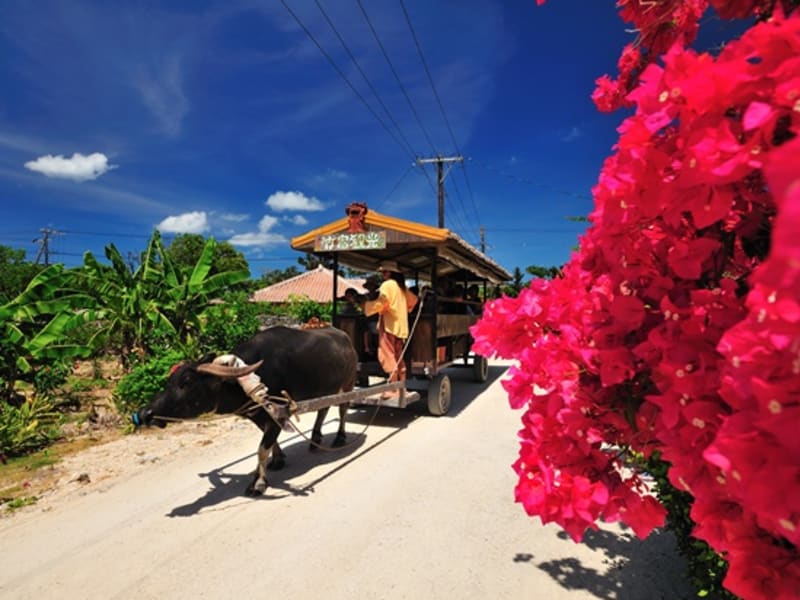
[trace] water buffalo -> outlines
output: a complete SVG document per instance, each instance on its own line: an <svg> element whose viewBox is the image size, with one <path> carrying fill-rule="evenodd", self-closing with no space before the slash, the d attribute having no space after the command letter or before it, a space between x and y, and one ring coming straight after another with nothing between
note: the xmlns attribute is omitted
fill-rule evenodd
<svg viewBox="0 0 800 600"><path fill-rule="evenodd" d="M191 418L210 412L221 414L238 413L252 421L264 432L258 450L258 466L253 480L245 491L249 495L261 495L267 487L266 469L281 469L285 463L285 456L277 441L281 428L263 409L245 410L254 406L236 379L255 371L273 396L285 392L296 401L349 391L354 387L357 374L357 355L347 334L335 328L299 329L279 326L266 329L232 350L249 366L231 367L213 363L214 355L207 355L198 362L183 363L170 373L165 390L132 417L135 424L166 426L168 418ZM346 440L344 427L347 405L340 405L339 428L332 446L343 446ZM321 428L328 410L324 408L318 412L312 435L312 442L320 443L322 439Z"/></svg>

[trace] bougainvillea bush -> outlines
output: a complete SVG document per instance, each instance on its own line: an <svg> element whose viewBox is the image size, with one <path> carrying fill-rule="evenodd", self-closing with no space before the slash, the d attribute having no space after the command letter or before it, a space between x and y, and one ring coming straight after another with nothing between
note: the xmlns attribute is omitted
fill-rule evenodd
<svg viewBox="0 0 800 600"><path fill-rule="evenodd" d="M614 155L606 159L595 188L591 224L559 279L534 281L516 297L490 302L473 330L475 352L516 360L504 384L512 407L523 409L516 498L530 515L561 525L576 541L599 520L622 520L642 538L664 523L666 512L630 458L660 455L669 465L670 484L694 497L690 516L695 525L692 535L706 542L729 562L724 587L743 598L786 599L800 597L800 165L800 13L794 1L619 0L620 15L639 30L638 41L622 50L618 78L601 77L593 97L601 111L629 107L633 113L621 123ZM753 26L714 54L691 49L700 17L713 8L721 18L750 18Z"/></svg>

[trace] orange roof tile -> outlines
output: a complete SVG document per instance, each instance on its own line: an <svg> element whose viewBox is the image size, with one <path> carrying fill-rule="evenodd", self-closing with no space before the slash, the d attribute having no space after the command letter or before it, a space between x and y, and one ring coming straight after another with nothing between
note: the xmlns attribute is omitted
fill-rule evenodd
<svg viewBox="0 0 800 600"><path fill-rule="evenodd" d="M262 302L283 303L288 302L290 295L303 296L317 302L332 302L333 272L321 265L315 269L255 291L251 297L253 301ZM337 296L341 297L348 288L353 287L360 293L366 293L366 289L363 287L364 279L346 279L340 276L337 281Z"/></svg>

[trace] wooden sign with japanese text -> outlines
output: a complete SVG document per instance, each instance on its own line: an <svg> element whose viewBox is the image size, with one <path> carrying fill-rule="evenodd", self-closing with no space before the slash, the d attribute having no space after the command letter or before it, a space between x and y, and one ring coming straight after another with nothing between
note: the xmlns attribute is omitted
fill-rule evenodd
<svg viewBox="0 0 800 600"><path fill-rule="evenodd" d="M368 232L348 233L341 233L317 236L314 243L314 252L327 252L361 250L373 250L386 248L386 231L366 231Z"/></svg>

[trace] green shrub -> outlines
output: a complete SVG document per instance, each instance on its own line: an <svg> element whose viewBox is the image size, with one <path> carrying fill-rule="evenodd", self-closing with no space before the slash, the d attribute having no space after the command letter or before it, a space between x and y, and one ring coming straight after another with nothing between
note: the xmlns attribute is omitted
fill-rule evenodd
<svg viewBox="0 0 800 600"><path fill-rule="evenodd" d="M707 543L692 536L691 533L695 525L690 516L691 507L694 500L693 496L672 486L667 477L667 472L670 464L660 459L659 453L655 453L647 462L647 471L653 476L656 486L656 495L668 512L665 526L674 532L680 553L687 559L689 576L700 597L714 598L716 600L737 600L737 597L724 588L722 583L728 568L727 561L713 550Z"/></svg>
<svg viewBox="0 0 800 600"><path fill-rule="evenodd" d="M290 295L287 310L288 314L296 319L301 323L307 323L311 318L316 317L323 321L331 322L332 318L332 303L319 303L304 296L298 296Z"/></svg>
<svg viewBox="0 0 800 600"><path fill-rule="evenodd" d="M70 373L70 365L64 361L56 361L51 364L37 368L33 377L33 384L37 397L52 397L54 391L63 385L67 380Z"/></svg>
<svg viewBox="0 0 800 600"><path fill-rule="evenodd" d="M212 351L222 353L230 352L237 344L248 339L258 332L260 324L259 314L260 310L258 306L245 300L243 301L235 301L210 307L205 313L205 320L202 331L199 337L199 347L205 352Z"/></svg>
<svg viewBox="0 0 800 600"><path fill-rule="evenodd" d="M130 372L121 379L113 393L114 404L121 414L127 414L136 410L147 404L155 395L164 390L166 381L171 368L176 364L184 360L184 355L180 352L171 350L159 356L144 360L132 368Z"/></svg>
<svg viewBox="0 0 800 600"><path fill-rule="evenodd" d="M55 411L53 402L49 397L37 395L31 399L26 400L18 408L5 403L0 403L0 454L10 457L24 455L49 445L61 435L60 428L62 417Z"/></svg>

